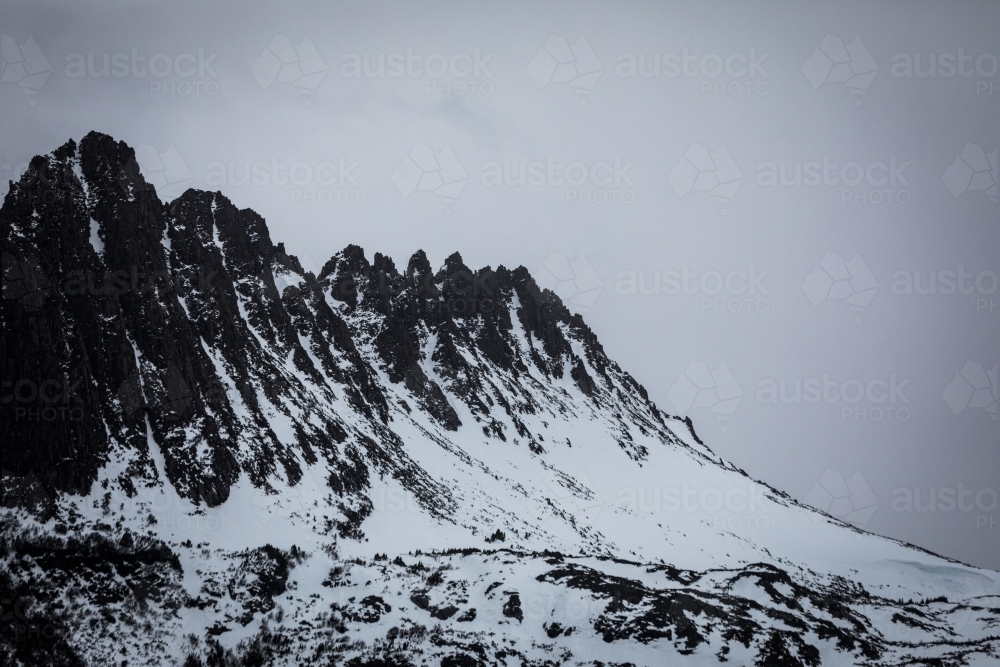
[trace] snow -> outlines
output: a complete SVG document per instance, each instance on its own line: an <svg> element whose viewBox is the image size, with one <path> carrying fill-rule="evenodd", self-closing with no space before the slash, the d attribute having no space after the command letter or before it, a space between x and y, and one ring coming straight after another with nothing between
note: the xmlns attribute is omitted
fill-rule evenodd
<svg viewBox="0 0 1000 667"><path fill-rule="evenodd" d="M104 251L104 244L99 234L99 223L92 217L89 219L90 223L90 235L89 239L91 245L98 256L103 257Z"/></svg>

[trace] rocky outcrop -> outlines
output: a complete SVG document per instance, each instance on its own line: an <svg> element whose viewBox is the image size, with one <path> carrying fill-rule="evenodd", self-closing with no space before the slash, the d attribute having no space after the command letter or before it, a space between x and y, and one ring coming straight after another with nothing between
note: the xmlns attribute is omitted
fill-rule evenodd
<svg viewBox="0 0 1000 667"><path fill-rule="evenodd" d="M630 417L670 438L661 414L632 379L614 366L579 315L571 315L554 294L539 288L524 267L471 270L456 252L434 273L423 250L413 254L403 272L378 252L370 263L361 248L350 245L327 262L318 277L304 271L296 258L272 241L264 220L252 211L238 209L220 193L190 190L166 206L139 172L132 148L105 135L93 133L32 161L29 171L11 189L1 210L4 278L3 318L4 436L12 451L5 468L16 477L34 476L50 493L86 493L116 447L132 452L120 485L163 473L182 495L210 507L224 502L241 473L266 490L276 478L294 486L304 466L323 458L351 469L349 452L375 448L369 461L400 462L384 453L399 444L389 425L388 385L400 386L404 404L421 410L445 430L455 431L464 424L451 401L461 400L488 437L525 439L537 451L544 450L522 420L539 409L527 378L569 378L597 406L611 403L627 387ZM275 413L287 422L286 432L275 431ZM162 456L164 471L155 471L155 457ZM630 449L627 427L621 445Z"/></svg>

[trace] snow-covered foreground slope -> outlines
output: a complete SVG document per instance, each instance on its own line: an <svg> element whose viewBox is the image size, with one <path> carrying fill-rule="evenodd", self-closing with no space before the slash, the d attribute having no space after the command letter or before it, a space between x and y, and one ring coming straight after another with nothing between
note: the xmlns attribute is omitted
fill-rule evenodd
<svg viewBox="0 0 1000 667"><path fill-rule="evenodd" d="M3 582L14 605L1 653L13 664L443 664L717 664L795 665L996 664L1000 659L1000 576L857 530L800 504L721 460L699 439L689 420L660 412L633 378L608 359L591 330L521 268L469 269L456 253L436 272L420 251L400 270L386 257L349 246L313 275L272 241L262 218L232 206L222 195L191 190L165 206L138 173L131 148L95 133L35 161L0 209L4 280L4 379L18 388L4 407Z"/></svg>

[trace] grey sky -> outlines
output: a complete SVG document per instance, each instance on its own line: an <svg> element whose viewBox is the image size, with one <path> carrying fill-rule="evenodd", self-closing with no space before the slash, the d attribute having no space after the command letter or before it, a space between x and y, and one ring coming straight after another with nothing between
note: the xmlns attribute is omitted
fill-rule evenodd
<svg viewBox="0 0 1000 667"><path fill-rule="evenodd" d="M995 3L629 3L430 3L215 3L7 3L3 4L4 72L0 90L0 174L5 186L29 158L96 128L142 149L143 167L166 199L186 186L215 189L266 217L274 238L315 268L350 242L403 262L419 247L437 264L457 249L471 266L524 264L543 281L570 270L559 290L593 327L611 357L640 380L663 410L690 414L707 444L751 473L800 499L808 497L868 528L982 566L1000 569L1000 429L996 409L996 365L1000 359L1000 209L996 201L996 152L1000 135L1000 7ZM743 401L718 404L708 391L696 405L674 405L671 390L694 361L706 364L719 382L738 385ZM877 501L875 512L863 492L836 502L837 485L858 473ZM937 294L906 294L907 279L926 287L934 272ZM768 388L784 381L785 395L769 403ZM809 402L810 379L822 388L818 402ZM504 171L516 180L524 167L524 185L502 183Z"/></svg>

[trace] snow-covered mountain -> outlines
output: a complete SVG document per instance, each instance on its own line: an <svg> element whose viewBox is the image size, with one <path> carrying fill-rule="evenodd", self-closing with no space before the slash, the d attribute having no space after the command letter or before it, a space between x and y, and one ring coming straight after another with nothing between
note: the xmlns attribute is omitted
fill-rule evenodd
<svg viewBox="0 0 1000 667"><path fill-rule="evenodd" d="M404 267L350 245L313 275L271 238L263 218L215 193L191 190L166 205L141 175L131 147L94 132L31 162L0 208L3 273L3 502L0 532L5 629L0 650L6 664L233 665L702 665L983 665L1000 663L1000 575L863 532L794 501L719 458L699 439L690 419L662 413L634 379L607 356L592 330L522 268L469 269L456 252L436 271L419 250Z"/></svg>

